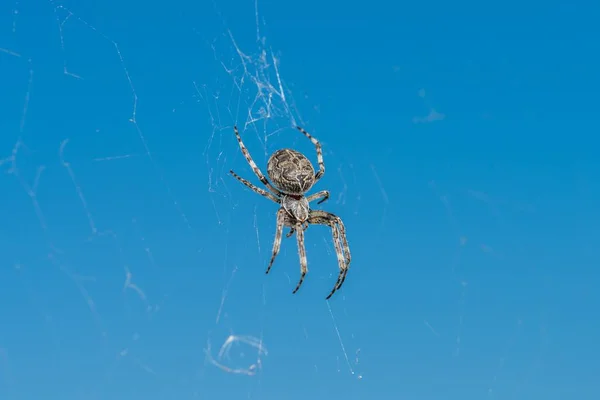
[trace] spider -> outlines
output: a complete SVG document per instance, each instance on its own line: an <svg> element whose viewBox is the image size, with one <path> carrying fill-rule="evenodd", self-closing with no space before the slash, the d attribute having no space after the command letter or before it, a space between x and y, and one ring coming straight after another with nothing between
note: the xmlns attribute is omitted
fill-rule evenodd
<svg viewBox="0 0 600 400"><path fill-rule="evenodd" d="M325 167L320 142L300 127L296 128L315 145L319 169L316 173L310 161L301 153L292 149L281 149L274 152L270 157L267 164L267 173L273 184L269 182L254 161L245 146L236 126L233 127L242 153L255 174L269 191L259 188L230 170L231 175L250 189L280 205L276 218L276 229L271 258L266 273L268 274L280 249L283 230L284 226L290 227L290 231L285 236L290 237L296 233L301 272L301 277L293 293L297 292L300 288L308 271L306 253L304 241L304 231L312 224L330 226L339 267L339 273L336 283L326 299L330 298L344 283L351 259L345 228L341 218L332 213L320 210L310 210L309 203L320 198L317 204L321 204L329 198L330 194L326 189L308 196L304 194L324 175Z"/></svg>

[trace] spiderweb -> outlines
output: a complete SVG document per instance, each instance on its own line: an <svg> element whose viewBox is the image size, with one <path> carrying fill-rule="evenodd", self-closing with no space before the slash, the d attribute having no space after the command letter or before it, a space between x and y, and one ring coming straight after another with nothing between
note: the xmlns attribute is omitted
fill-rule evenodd
<svg viewBox="0 0 600 400"><path fill-rule="evenodd" d="M195 99L207 112L212 132L203 151L208 172L208 190L218 226L230 226L234 223L239 223L251 230L245 236L256 238L255 249L249 250L247 241L241 249L234 237L231 245L240 249L233 251L228 246L226 257L241 253L246 260L249 252L259 251L258 263L270 256L275 209L268 202L252 201L246 205L231 193L241 189L238 183L223 178L234 160L246 170L244 176L253 178L253 174L247 166L237 147L237 142L231 139L232 130L231 121L242 131L246 145L254 147L253 158L264 168L269 154L286 142L291 146L303 148L306 154L314 150L308 141L302 143L302 137L289 129L306 123L298 109L292 92L287 86L282 76L279 57L269 45L262 31L265 27L256 8L256 36L253 41L247 41L244 48L229 28L225 27L223 35L211 41L209 45L214 55L216 68L215 75L219 77L217 85L194 80ZM264 339L264 326L261 322L260 337L229 335L215 356L210 342L206 351L208 361L223 371L239 374L254 375L260 370L262 357L268 354ZM330 318L329 325L337 340L340 354L336 355L335 365L339 372L342 368L360 380L363 376L355 371L359 360L360 347L354 348L355 356L349 355L329 303L326 303L327 311ZM253 347L257 355L256 361L246 368L233 368L223 364L224 358L229 359L230 347L239 343ZM238 271L238 262L234 262L235 266L224 289L216 319L217 328L220 323L230 286ZM267 304L267 283L261 289L257 307L259 320L264 321ZM265 229L258 221L258 215L269 215L271 222ZM302 339L308 342L308 333L304 320L297 331L302 333ZM294 265L295 250L279 256ZM291 277L286 272L284 281L275 281L277 285L293 286ZM331 239L326 239L325 244L329 260L333 253ZM342 204L347 187L338 194L337 204ZM223 149L223 142L228 142L226 154ZM336 274L326 274L330 281ZM256 199L256 195L250 193L250 198ZM269 239L265 246L265 236ZM313 367L318 370L318 362ZM302 314L296 309L297 316ZM245 228L235 227L239 231ZM228 273L225 266L224 273Z"/></svg>
<svg viewBox="0 0 600 400"><path fill-rule="evenodd" d="M502 295L515 292L505 251L519 246L508 239L511 220L528 221L533 207L491 196L474 187L461 188L431 176L420 182L410 177L410 155L372 140L330 134L321 125L337 126L321 114L319 102L308 95L288 62L292 57L277 46L257 2L234 6L244 25L213 3L195 14L182 16L185 6L145 5L144 11L123 4L81 5L44 1L15 1L0 8L0 125L0 189L3 193L0 211L0 399L57 398L63 399L330 398L333 391L342 398L531 398L548 350L546 315L537 308L528 315ZM295 147L315 162L314 146L293 128L299 124L323 143L327 173L316 190L329 189L333 197L321 207L344 218L353 252L353 267L343 288L328 302L324 301L338 274L330 230L311 227L305 236L310 269L300 293L290 294L300 276L295 240L286 238L270 275L264 276L274 236L276 205L246 189L228 175L230 169L259 184L238 148L232 126L237 125L250 152L263 171L269 155L278 148ZM446 122L447 113L420 88L409 104L426 105L407 117L404 129L427 130ZM369 135L389 131L389 124L369 119L368 126L350 126ZM347 143L361 149L360 157L348 155ZM535 270L529 283L540 283L541 272ZM425 204L427 212L412 212Z"/></svg>
<svg viewBox="0 0 600 400"><path fill-rule="evenodd" d="M311 143L303 143L290 127L305 123L282 76L279 56L268 44L257 23L256 41L241 42L227 26L211 40L199 40L193 51L205 52L203 59L213 70L209 73L190 72L188 85L163 102L153 100L162 84L140 89L135 57L128 57L121 40L101 27L93 15L83 15L62 4L49 2L35 22L30 9L16 2L12 11L11 35L15 42L2 45L0 52L5 87L3 129L1 148L6 152L2 157L5 225L13 227L3 249L3 260L13 266L3 270L4 299L18 309L30 337L28 354L49 353L39 371L57 368L44 379L34 370L29 376L62 398L129 398L132 394L161 398L207 397L229 380L219 374L253 376L258 379L231 388L229 393L251 397L260 392L263 365L274 355L268 339L273 338L276 361L283 364L281 348L302 351L320 346L322 337L336 345L324 353L312 352L298 368L334 370L360 380L358 341L342 329L337 311L322 299L338 273L335 268L311 272L323 292L308 304L289 298L295 277L288 268L265 279L260 273L270 255L276 207L248 192L226 174L232 166L254 181L237 147L231 127L237 123L256 161L263 166L277 139L312 153ZM23 388L24 371L18 361L25 352L13 331L1 335L3 390L10 399L37 395L37 387ZM52 42L49 54L37 54L31 46L17 44L19 36L41 20ZM306 243L318 259L320 251L335 266L331 238L321 234ZM286 246L276 263L297 265L295 246ZM277 318L290 315L291 327L278 327ZM301 309L318 307L319 324L314 323L315 312ZM214 32L188 32L194 39ZM57 372L62 369L76 375L67 377ZM286 295L287 301L273 300ZM346 196L347 186L338 195Z"/></svg>

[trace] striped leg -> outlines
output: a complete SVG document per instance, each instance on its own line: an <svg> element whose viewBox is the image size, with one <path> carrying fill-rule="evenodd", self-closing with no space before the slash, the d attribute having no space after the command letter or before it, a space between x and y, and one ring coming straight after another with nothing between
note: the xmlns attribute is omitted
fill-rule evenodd
<svg viewBox="0 0 600 400"><path fill-rule="evenodd" d="M322 153L321 144L317 139L313 137L307 132L302 128L298 126L297 129L304 134L307 138L311 140L316 149L318 165L319 165L319 171L316 172L315 177L315 183L324 175L325 171L325 167Z"/></svg>
<svg viewBox="0 0 600 400"><path fill-rule="evenodd" d="M278 196L280 196L283 194L281 192L270 184L264 175L256 164L253 160L249 152L244 145L241 137L236 126L234 126L234 131L238 141L241 150L246 160L252 169L255 174L264 185L272 192Z"/></svg>
<svg viewBox="0 0 600 400"><path fill-rule="evenodd" d="M281 243L283 229L285 224L286 216L286 211L282 208L280 208L277 213L276 224L276 230L271 259L267 268L266 273L267 274L269 273L275 259L279 252Z"/></svg>
<svg viewBox="0 0 600 400"><path fill-rule="evenodd" d="M311 224L327 225L331 228L334 246L338 261L339 271L338 278L332 290L326 299L329 299L335 292L341 288L345 280L351 260L351 255L346 236L346 232L342 219L331 213L318 210L311 210L308 221Z"/></svg>
<svg viewBox="0 0 600 400"><path fill-rule="evenodd" d="M236 179L249 188L255 192L277 203L281 203L280 202L274 195L263 189L257 187L245 179L239 176L232 170L230 170L230 174L234 176Z"/></svg>
<svg viewBox="0 0 600 400"><path fill-rule="evenodd" d="M329 191L325 190L324 190L313 194L307 197L307 200L309 203L317 199L321 198L321 200L316 204L320 204L324 202L329 199L330 195Z"/></svg>
<svg viewBox="0 0 600 400"><path fill-rule="evenodd" d="M299 223L295 228L296 232L299 257L301 270L301 276L299 281L296 287L292 293L296 293L300 288L308 271L307 264L307 259L304 240L304 229Z"/></svg>

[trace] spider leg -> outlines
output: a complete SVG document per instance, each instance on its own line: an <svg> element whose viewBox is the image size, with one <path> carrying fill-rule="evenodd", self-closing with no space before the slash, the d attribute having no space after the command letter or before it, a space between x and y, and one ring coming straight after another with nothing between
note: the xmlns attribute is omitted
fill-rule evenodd
<svg viewBox="0 0 600 400"><path fill-rule="evenodd" d="M323 158L321 145L319 141L302 128L297 125L297 129L307 137L312 142L316 149L318 163L319 167L319 171L316 172L315 177L315 183L324 175L325 171L325 167Z"/></svg>
<svg viewBox="0 0 600 400"><path fill-rule="evenodd" d="M243 178L242 178L236 174L233 170L230 170L230 174L243 184L255 192L277 203L281 202L272 194L263 189L257 187L250 182Z"/></svg>
<svg viewBox="0 0 600 400"><path fill-rule="evenodd" d="M280 208L277 213L276 226L276 230L274 242L272 251L272 255L267 269L265 274L268 274L280 249L282 234L285 223L286 215L286 211L282 208Z"/></svg>
<svg viewBox="0 0 600 400"><path fill-rule="evenodd" d="M322 198L317 204L320 204L324 202L329 199L330 195L329 191L325 190L324 190L313 194L307 197L307 200L309 203L317 199Z"/></svg>
<svg viewBox="0 0 600 400"><path fill-rule="evenodd" d="M286 238L288 238L292 236L296 231L296 227L291 225L290 230L286 235ZM309 225L308 221L305 221L305 222L301 224L303 230L305 230L307 229Z"/></svg>
<svg viewBox="0 0 600 400"><path fill-rule="evenodd" d="M238 143L243 155L255 174L264 185L272 192L278 196L281 196L282 194L280 191L271 185L262 172L253 160L249 152L244 145L241 137L236 126L234 126L234 131L238 141Z"/></svg>
<svg viewBox="0 0 600 400"><path fill-rule="evenodd" d="M304 231L301 225L297 225L296 228L297 243L299 255L301 271L301 276L299 281L296 287L292 293L295 294L300 288L308 271L307 264L307 260L305 247L304 240Z"/></svg>
<svg viewBox="0 0 600 400"><path fill-rule="evenodd" d="M329 299L335 292L341 288L345 280L351 260L351 255L346 236L346 232L342 219L331 213L318 210L311 210L308 221L312 224L318 224L330 226L332 233L333 241L338 261L339 271L337 280L332 290L326 299Z"/></svg>

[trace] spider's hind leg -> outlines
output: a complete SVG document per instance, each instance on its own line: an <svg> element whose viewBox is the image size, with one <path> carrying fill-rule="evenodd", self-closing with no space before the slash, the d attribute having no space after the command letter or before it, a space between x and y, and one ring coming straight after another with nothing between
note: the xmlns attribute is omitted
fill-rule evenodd
<svg viewBox="0 0 600 400"><path fill-rule="evenodd" d="M314 224L326 225L330 227L334 246L338 262L339 272L337 280L333 288L326 299L330 299L335 292L341 288L346 278L351 260L350 250L348 244L344 225L341 219L335 215L331 213L319 210L311 210L308 222Z"/></svg>
<svg viewBox="0 0 600 400"><path fill-rule="evenodd" d="M339 273L338 278L334 287L330 293L326 298L326 300L329 300L335 292L341 288L346 278L348 270L349 269L345 268L339 271Z"/></svg>

